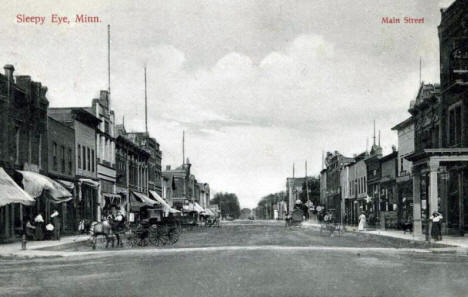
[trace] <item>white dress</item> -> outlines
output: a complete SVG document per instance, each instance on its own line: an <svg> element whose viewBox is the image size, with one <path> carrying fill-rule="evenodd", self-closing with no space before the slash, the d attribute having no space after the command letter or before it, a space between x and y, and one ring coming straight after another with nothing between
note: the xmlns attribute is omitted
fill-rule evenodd
<svg viewBox="0 0 468 297"><path fill-rule="evenodd" d="M358 231L364 231L366 220L366 218L364 214L362 214L359 216L359 220Z"/></svg>

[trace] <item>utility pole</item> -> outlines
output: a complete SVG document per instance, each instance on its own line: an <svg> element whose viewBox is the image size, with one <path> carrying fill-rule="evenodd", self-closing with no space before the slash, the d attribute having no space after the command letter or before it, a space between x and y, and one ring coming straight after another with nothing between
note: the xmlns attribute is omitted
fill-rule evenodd
<svg viewBox="0 0 468 297"><path fill-rule="evenodd" d="M305 162L305 176L306 190L307 204L309 215L310 213L310 209L309 211L310 206L310 202L308 186L307 171L307 159Z"/></svg>
<svg viewBox="0 0 468 297"><path fill-rule="evenodd" d="M147 120L148 116L147 111L148 107L147 106L147 80L146 65L144 68L144 78L145 96L145 130L147 134L148 132L148 124Z"/></svg>
<svg viewBox="0 0 468 297"><path fill-rule="evenodd" d="M108 28L107 49L107 57L108 63L107 67L108 73L108 90L109 96L111 91L110 74L110 24L108 24ZM110 108L110 98L109 100L109 110Z"/></svg>
<svg viewBox="0 0 468 297"><path fill-rule="evenodd" d="M183 134L182 145L183 161L183 165L185 165L185 132L183 129Z"/></svg>

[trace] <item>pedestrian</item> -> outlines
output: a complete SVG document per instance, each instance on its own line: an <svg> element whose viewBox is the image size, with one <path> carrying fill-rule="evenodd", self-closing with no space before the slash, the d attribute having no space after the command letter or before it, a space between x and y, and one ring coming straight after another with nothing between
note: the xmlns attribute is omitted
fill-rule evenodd
<svg viewBox="0 0 468 297"><path fill-rule="evenodd" d="M30 222L32 221L28 219L26 224L25 227L25 231L26 237L27 239L31 239L35 240L37 238L35 237L36 227Z"/></svg>
<svg viewBox="0 0 468 297"><path fill-rule="evenodd" d="M35 233L35 239L38 240L43 240L44 238L44 232L43 228L44 224L44 220L42 214L40 213L34 218L34 222L36 226Z"/></svg>
<svg viewBox="0 0 468 297"><path fill-rule="evenodd" d="M55 228L53 224L49 222L45 227L46 233L46 239L53 239L54 234L54 230Z"/></svg>
<svg viewBox="0 0 468 297"><path fill-rule="evenodd" d="M61 223L60 220L59 213L56 209L51 215L52 224L54 225L54 239L56 240L60 240Z"/></svg>
<svg viewBox="0 0 468 297"><path fill-rule="evenodd" d="M358 231L363 231L365 230L366 218L365 214L362 211L359 217Z"/></svg>
<svg viewBox="0 0 468 297"><path fill-rule="evenodd" d="M441 222L443 218L443 216L439 213L436 211L435 210L430 218L430 220L432 223L431 235L432 237L435 241L439 241L442 240L441 229Z"/></svg>

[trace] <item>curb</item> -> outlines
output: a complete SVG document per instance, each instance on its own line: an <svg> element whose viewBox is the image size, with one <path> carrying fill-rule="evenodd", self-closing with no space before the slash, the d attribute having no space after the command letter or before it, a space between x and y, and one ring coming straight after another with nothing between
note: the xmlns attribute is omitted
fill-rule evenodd
<svg viewBox="0 0 468 297"><path fill-rule="evenodd" d="M415 245L419 245L423 248L430 249L464 249L459 247L452 245L431 242L427 242L423 240L414 239L400 238L382 234L378 234L365 232L358 232L354 230L345 227L344 229L345 231L341 234L352 234L356 236L363 237L369 237L393 241L393 242L398 243L398 242L403 243L407 243ZM309 229L320 230L320 225L314 225L301 225L301 227Z"/></svg>

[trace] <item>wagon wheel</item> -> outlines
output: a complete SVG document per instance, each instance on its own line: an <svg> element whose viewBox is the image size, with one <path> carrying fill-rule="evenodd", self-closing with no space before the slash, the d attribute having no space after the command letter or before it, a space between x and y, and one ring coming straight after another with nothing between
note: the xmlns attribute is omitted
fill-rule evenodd
<svg viewBox="0 0 468 297"><path fill-rule="evenodd" d="M177 228L175 227L174 227L169 230L168 239L169 237L169 242L170 244L174 244L178 241L179 237L179 232Z"/></svg>
<svg viewBox="0 0 468 297"><path fill-rule="evenodd" d="M137 246L138 244L138 239L135 233L133 232L127 236L127 240L126 241L128 245L128 246L132 248Z"/></svg>
<svg viewBox="0 0 468 297"><path fill-rule="evenodd" d="M167 225L163 225L159 227L158 231L159 245L166 245L169 241L169 233L170 231L168 226Z"/></svg>
<svg viewBox="0 0 468 297"><path fill-rule="evenodd" d="M148 238L149 243L154 246L160 246L161 244L160 240L159 231L159 229L161 228L154 224L155 225L151 225L149 229Z"/></svg>

